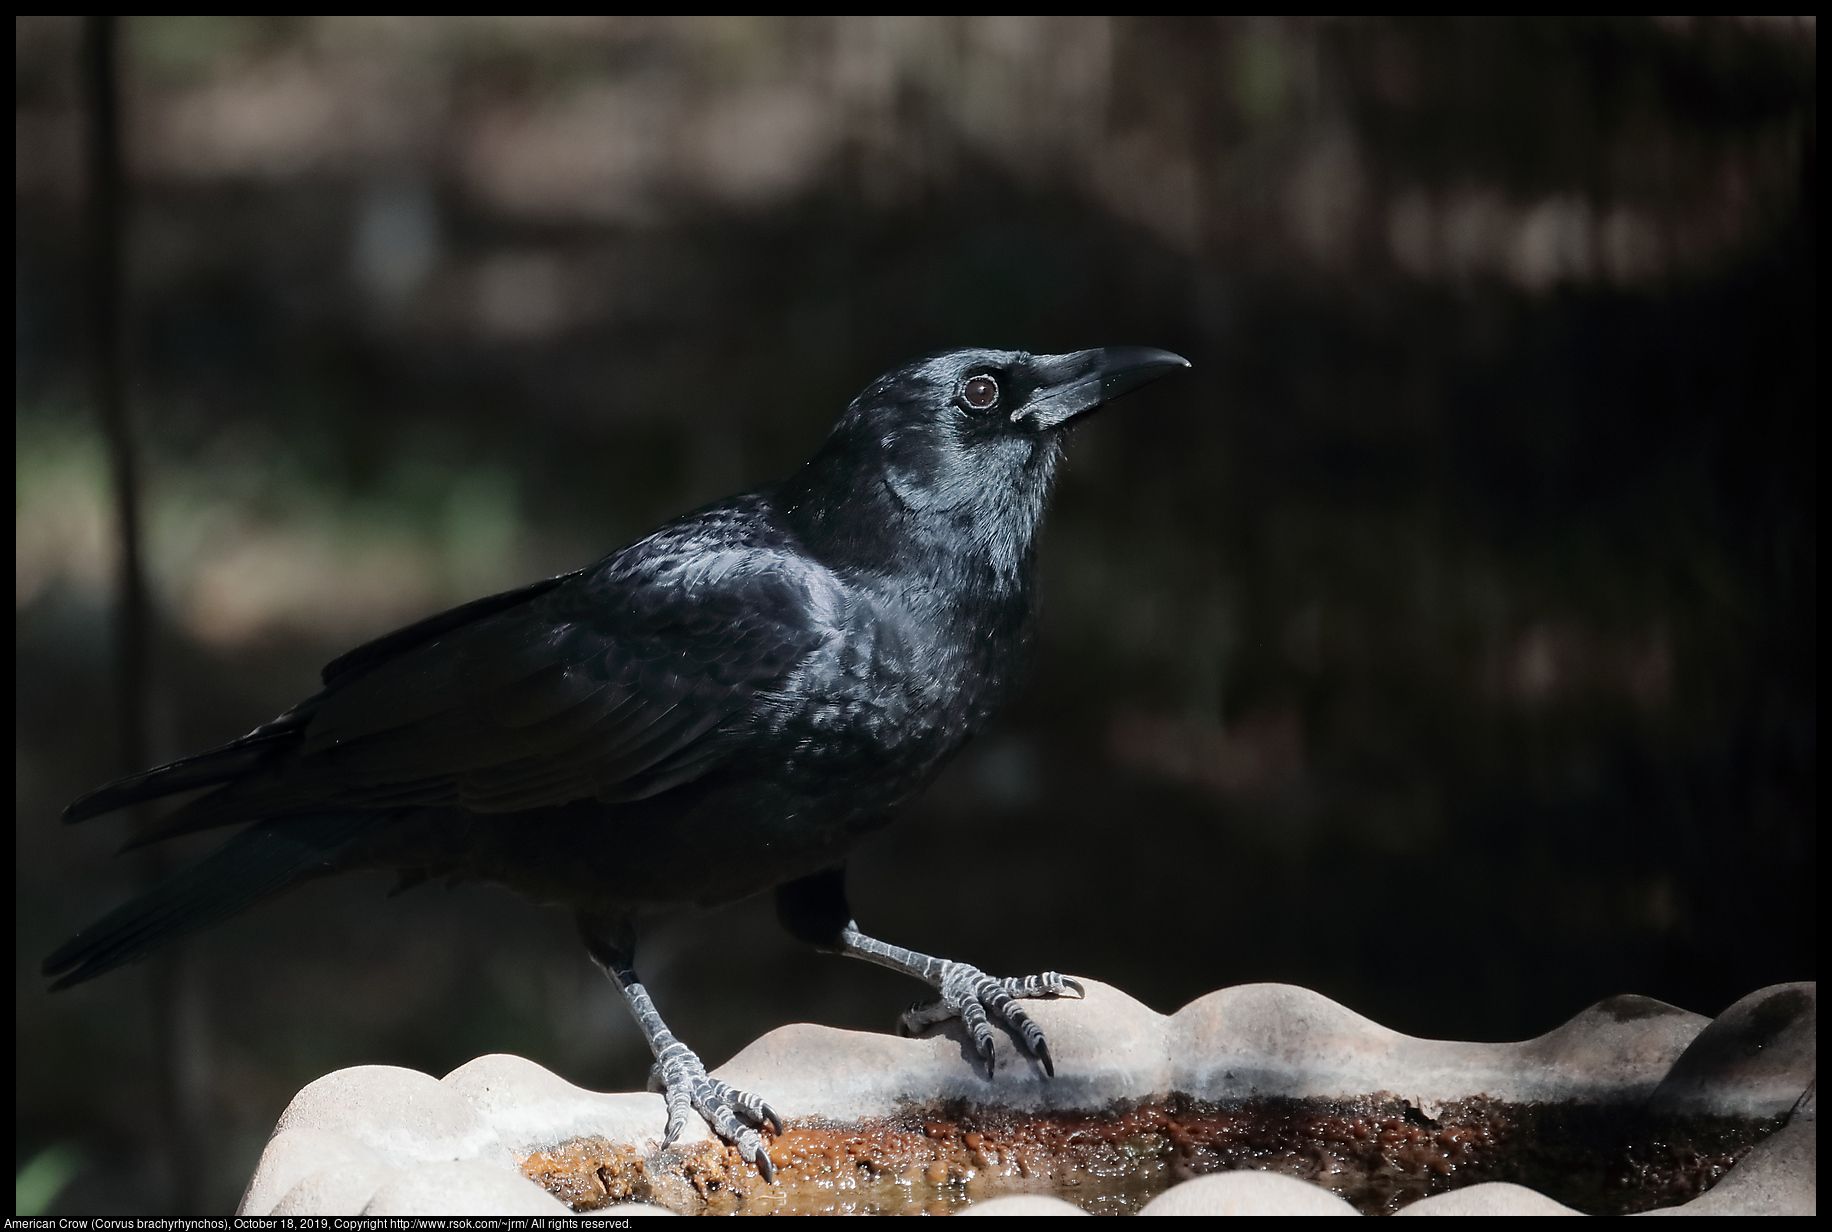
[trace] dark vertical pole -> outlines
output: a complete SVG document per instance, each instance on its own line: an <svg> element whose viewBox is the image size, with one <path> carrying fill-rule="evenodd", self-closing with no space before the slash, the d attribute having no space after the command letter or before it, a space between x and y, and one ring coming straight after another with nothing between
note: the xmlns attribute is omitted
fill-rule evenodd
<svg viewBox="0 0 1832 1232"><path fill-rule="evenodd" d="M145 767L147 748L147 604L140 537L138 460L128 422L123 364L123 182L116 61L118 19L109 15L85 18L84 71L90 122L88 143L90 287L94 397L110 460L118 541L115 640L117 734L120 771L127 774Z"/></svg>
<svg viewBox="0 0 1832 1232"><path fill-rule="evenodd" d="M110 462L117 543L114 637L117 753L122 774L145 768L149 758L148 728L151 624L141 538L139 461L128 411L126 382L124 236L126 189L122 151L118 61L119 18L111 16L85 17L82 76L88 104L88 228L93 392ZM183 1061L187 1033L196 1031L196 1011L183 953L171 952L149 968L153 1041L163 1124L156 1133L166 1156L172 1213L190 1216L201 1212L202 1129ZM168 872L161 854L148 855L146 874L153 881Z"/></svg>

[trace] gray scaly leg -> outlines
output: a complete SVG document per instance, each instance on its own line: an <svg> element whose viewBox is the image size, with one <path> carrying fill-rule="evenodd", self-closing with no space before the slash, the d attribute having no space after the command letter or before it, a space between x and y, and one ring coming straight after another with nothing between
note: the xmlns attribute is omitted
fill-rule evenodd
<svg viewBox="0 0 1832 1232"><path fill-rule="evenodd" d="M1048 1075L1054 1077L1053 1063L1041 1028L1016 1003L1016 999L1059 995L1072 990L1078 997L1085 994L1080 982L1053 972L1021 978L996 979L967 964L927 956L865 936L850 919L839 935L840 953L908 974L937 988L942 996L933 1003L913 1006L900 1017L900 1033L915 1034L927 1027L956 1016L961 1017L991 1075L994 1070L994 1034L989 1020L996 1018L1018 1033L1028 1051L1040 1061Z"/></svg>
<svg viewBox="0 0 1832 1232"><path fill-rule="evenodd" d="M753 1163L766 1181L773 1181L774 1169L761 1138L753 1127L768 1121L779 1136L784 1128L780 1116L755 1094L742 1091L709 1075L700 1059L669 1031L633 967L634 934L626 921L608 922L582 915L577 922L591 958L606 972L629 1006L656 1060L651 1081L659 1084L666 1101L668 1118L662 1146L671 1145L685 1128L691 1111L697 1111L718 1135L736 1146L744 1160Z"/></svg>
<svg viewBox="0 0 1832 1232"><path fill-rule="evenodd" d="M1053 996L1068 992L1085 995L1079 982L1053 972L1017 979L996 979L967 964L930 957L865 936L858 929L845 896L843 865L836 865L777 887L777 918L791 935L825 952L845 954L910 975L940 990L938 1002L911 1007L900 1019L899 1030L908 1035L957 1015L962 1018L991 1074L994 1069L994 1034L990 1023L995 1019L1014 1030L1052 1078L1053 1064L1042 1031L1015 1002L1018 998Z"/></svg>

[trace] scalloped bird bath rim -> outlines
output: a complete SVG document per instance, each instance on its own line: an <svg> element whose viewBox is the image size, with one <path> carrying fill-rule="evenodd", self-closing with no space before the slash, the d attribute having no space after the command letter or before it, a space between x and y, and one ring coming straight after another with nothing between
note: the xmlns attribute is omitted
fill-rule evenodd
<svg viewBox="0 0 1832 1232"><path fill-rule="evenodd" d="M335 1072L304 1087L281 1116L237 1212L244 1215L537 1215L897 1209L1023 1214L1051 1206L1157 1214L1329 1210L1345 1215L1362 1209L1423 1214L1574 1209L1529 1187L1495 1183L1496 1135L1563 1134L1580 1151L1618 1117L1693 1127L1716 1145L1680 1144L1691 1178L1667 1176L1666 1213L1812 1211L1815 1201L1816 984L1774 985L1743 998L1714 1021L1639 995L1608 998L1544 1035L1519 1043L1466 1043L1405 1037L1299 986L1260 984L1218 990L1166 1017L1099 981L1085 980L1087 998L1030 1003L1051 1042L1057 1077L1048 1080L1007 1035L996 1077L985 1076L957 1022L912 1039L799 1024L768 1032L716 1071L721 1079L763 1094L792 1124L771 1146L783 1183L767 1187L696 1120L669 1151L659 1150L664 1104L656 1093L589 1093L522 1057L481 1056L439 1080L413 1070L369 1065ZM1375 1183L1334 1175L1352 1154L1388 1169ZM1625 1168L1662 1166L1627 1147Z"/></svg>

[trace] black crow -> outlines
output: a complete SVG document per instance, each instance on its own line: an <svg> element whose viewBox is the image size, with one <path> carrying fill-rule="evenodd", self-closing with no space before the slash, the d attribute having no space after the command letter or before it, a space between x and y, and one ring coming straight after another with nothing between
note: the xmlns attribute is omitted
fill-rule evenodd
<svg viewBox="0 0 1832 1232"><path fill-rule="evenodd" d="M1082 990L1058 973L1009 980L886 944L858 932L842 890L846 851L913 798L1014 693L1034 639L1035 541L1068 426L1077 416L1188 362L1163 350L1109 347L1059 355L969 349L931 356L877 378L852 401L817 454L788 480L689 513L590 567L440 613L353 650L324 668L322 691L231 744L103 786L68 807L69 822L194 788L214 788L141 830L129 847L205 828L246 824L225 846L84 929L44 963L59 989L90 979L312 877L361 868L396 869L403 887L434 877L493 880L574 912L588 950L620 989L652 1047L673 1141L693 1108L766 1174L772 1171L755 1126L780 1120L759 1098L710 1078L698 1058L668 1031L634 970L634 919L665 908L723 903L776 886L779 919L797 939L911 974L940 990L940 1001L904 1015L911 1031L959 1014L991 1071L994 1019L1008 1025L1053 1075L1043 1034L1013 999Z"/></svg>

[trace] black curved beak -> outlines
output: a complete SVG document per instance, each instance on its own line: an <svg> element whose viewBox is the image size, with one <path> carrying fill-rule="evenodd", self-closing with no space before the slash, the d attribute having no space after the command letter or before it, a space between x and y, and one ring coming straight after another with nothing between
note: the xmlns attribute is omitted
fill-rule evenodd
<svg viewBox="0 0 1832 1232"><path fill-rule="evenodd" d="M1185 358L1164 350L1142 347L1107 347L1057 355L1032 357L1031 368L1039 383L1033 395L1010 416L1014 422L1028 422L1040 428L1054 428L1175 370L1192 366Z"/></svg>

